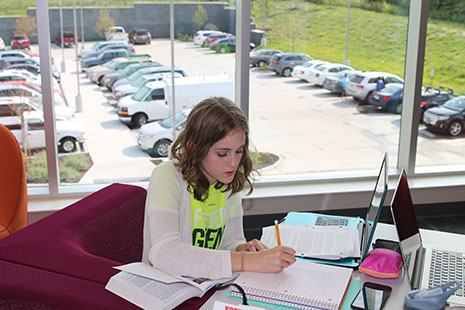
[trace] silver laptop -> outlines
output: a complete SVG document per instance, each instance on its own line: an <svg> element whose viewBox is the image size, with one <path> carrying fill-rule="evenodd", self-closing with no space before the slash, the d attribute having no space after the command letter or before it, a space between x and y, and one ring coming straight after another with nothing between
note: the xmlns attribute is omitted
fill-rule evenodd
<svg viewBox="0 0 465 310"><path fill-rule="evenodd" d="M400 248L409 281L412 289L421 289L438 286L454 280L460 280L460 287L448 300L449 303L465 304L464 283L465 247L460 245L454 248L436 246L423 246L420 233L414 212L412 199L407 180L405 171L402 170L390 207L394 223L396 227L399 239Z"/></svg>

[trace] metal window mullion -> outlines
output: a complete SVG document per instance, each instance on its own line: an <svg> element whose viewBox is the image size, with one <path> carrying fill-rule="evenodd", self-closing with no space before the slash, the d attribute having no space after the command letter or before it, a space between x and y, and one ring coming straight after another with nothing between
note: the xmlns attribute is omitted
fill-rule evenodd
<svg viewBox="0 0 465 310"><path fill-rule="evenodd" d="M250 0L237 0L236 5L236 52L235 75L235 101L249 118L249 60L250 38Z"/></svg>
<svg viewBox="0 0 465 310"><path fill-rule="evenodd" d="M404 79L405 77L400 129L399 142L398 161L397 165L399 169L404 168L410 176L414 174L417 146L420 111L421 91L423 76L427 21L429 9L428 0L411 0L408 21L407 47L406 52L405 70Z"/></svg>
<svg viewBox="0 0 465 310"><path fill-rule="evenodd" d="M58 196L59 184L58 164L57 155L57 147L55 131L55 118L53 98L52 69L50 50L50 33L49 24L48 1L36 1L36 14L40 63L40 67L42 95L46 146L47 164L49 191L49 196Z"/></svg>

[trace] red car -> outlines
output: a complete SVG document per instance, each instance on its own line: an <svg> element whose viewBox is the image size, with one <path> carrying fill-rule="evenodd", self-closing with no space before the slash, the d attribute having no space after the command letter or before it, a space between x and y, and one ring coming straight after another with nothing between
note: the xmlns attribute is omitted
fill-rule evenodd
<svg viewBox="0 0 465 310"><path fill-rule="evenodd" d="M71 31L63 31L64 45L65 46L70 46L74 44L75 44L75 37L73 32ZM61 45L61 33L59 33L56 38L55 41L56 45L62 46ZM79 41L79 37L77 37L77 41Z"/></svg>
<svg viewBox="0 0 465 310"><path fill-rule="evenodd" d="M15 48L19 49L23 48L30 49L30 41L26 34L15 34L12 38L10 43L12 48L15 49Z"/></svg>

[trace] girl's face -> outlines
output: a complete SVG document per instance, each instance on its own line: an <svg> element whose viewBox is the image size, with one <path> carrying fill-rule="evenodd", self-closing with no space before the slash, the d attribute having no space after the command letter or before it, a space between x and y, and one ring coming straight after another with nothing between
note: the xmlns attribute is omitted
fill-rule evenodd
<svg viewBox="0 0 465 310"><path fill-rule="evenodd" d="M213 144L206 155L201 162L201 170L209 182L211 185L217 181L218 181L224 184L228 184L232 182L242 157L245 140L245 133L241 130L233 130L222 139Z"/></svg>

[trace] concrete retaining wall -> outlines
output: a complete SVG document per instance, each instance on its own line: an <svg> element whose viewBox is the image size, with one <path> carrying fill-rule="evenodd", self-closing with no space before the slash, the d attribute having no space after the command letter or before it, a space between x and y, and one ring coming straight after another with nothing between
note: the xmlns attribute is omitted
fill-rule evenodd
<svg viewBox="0 0 465 310"><path fill-rule="evenodd" d="M134 7L84 7L83 11L84 37L85 41L100 40L104 38L98 36L94 29L101 9L109 10L110 15L114 20L115 25L124 27L128 32L135 28L144 28L150 31L153 38L169 38L170 34L169 11L169 3L144 3L134 3ZM207 12L208 16L207 23L214 24L219 30L232 33L235 33L235 9L228 7L226 2L197 2L193 3L174 3L175 35L182 34L194 34L194 25L192 21L193 16L199 4L203 6ZM14 33L15 25L18 16L12 17L9 16L5 17L0 17L0 35L8 46ZM57 7L49 7L50 35L53 43L60 30L60 9ZM73 14L73 8L67 7L63 9L63 29L74 31ZM82 38L81 31L81 22L80 7L76 7L78 36ZM36 16L36 12L35 7L27 9L27 16ZM31 43L37 43L37 37L31 39Z"/></svg>

